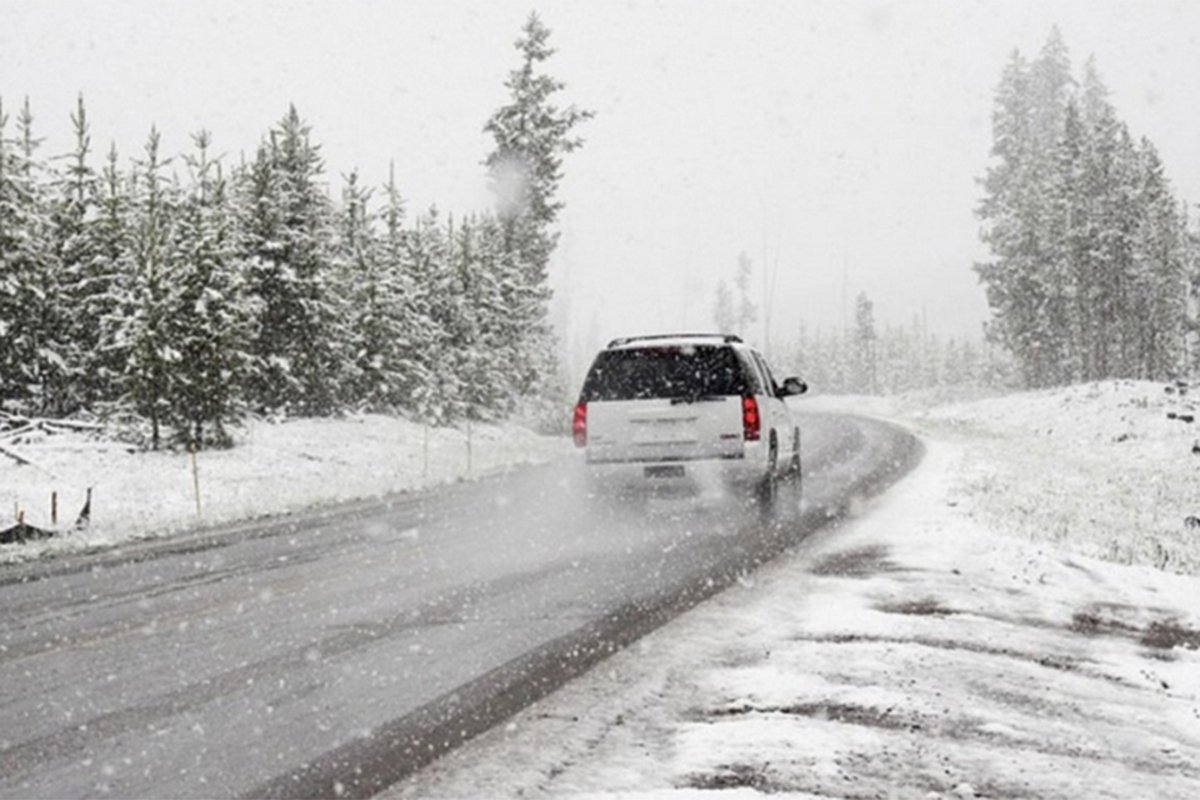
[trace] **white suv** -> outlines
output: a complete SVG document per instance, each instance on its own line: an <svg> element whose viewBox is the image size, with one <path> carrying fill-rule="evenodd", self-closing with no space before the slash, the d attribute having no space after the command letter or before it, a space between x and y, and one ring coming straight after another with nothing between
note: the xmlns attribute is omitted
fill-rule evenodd
<svg viewBox="0 0 1200 800"><path fill-rule="evenodd" d="M678 334L623 338L612 341L593 361L574 412L573 430L576 446L585 449L590 474L601 481L622 487L641 486L728 484L754 488L762 499L772 500L779 477L800 477L800 432L783 398L805 392L807 386L796 377L777 385L762 355L735 336L716 334Z"/></svg>

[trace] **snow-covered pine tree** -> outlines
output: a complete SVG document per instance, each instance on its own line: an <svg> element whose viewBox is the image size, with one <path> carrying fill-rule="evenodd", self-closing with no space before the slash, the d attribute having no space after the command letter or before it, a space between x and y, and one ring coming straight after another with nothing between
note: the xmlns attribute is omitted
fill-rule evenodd
<svg viewBox="0 0 1200 800"><path fill-rule="evenodd" d="M1074 83L1066 48L1056 27L1050 34L1037 60L1028 65L1017 51L1010 57L997 91L993 122L993 160L983 182L985 194L978 211L984 223L983 238L993 254L993 260L975 267L986 287L996 321L988 330L1018 357L1027 386L1043 386L1070 381L1078 371L1072 331L1079 329L1069 250L1068 218L1076 228L1078 223L1071 213L1078 182L1072 172L1078 169L1080 141L1063 133L1072 118L1068 103Z"/></svg>
<svg viewBox="0 0 1200 800"><path fill-rule="evenodd" d="M1052 328L1064 337L1060 381L1080 380L1094 371L1091 346L1097 325L1092 293L1093 243L1095 239L1094 216L1091 212L1092 197L1087 192L1087 175L1088 141L1078 105L1072 99L1067 105L1063 121L1063 131L1054 150L1054 166L1047 210L1048 253L1053 260L1054 294L1057 302L1048 305L1048 311L1055 314Z"/></svg>
<svg viewBox="0 0 1200 800"><path fill-rule="evenodd" d="M1186 233L1183 242L1184 257L1188 288L1186 304L1186 354L1183 374L1194 380L1200 379L1200 247L1190 216L1187 203L1180 203L1180 216Z"/></svg>
<svg viewBox="0 0 1200 800"><path fill-rule="evenodd" d="M184 158L191 178L181 200L169 243L173 286L167 323L170 343L180 358L172 362L168 412L177 440L195 448L209 445L226 446L231 443L230 426L240 421L244 414L243 386L253 358L248 350L252 307L246 295L238 227L221 164L211 155L211 134L202 130L193 136L195 152Z"/></svg>
<svg viewBox="0 0 1200 800"><path fill-rule="evenodd" d="M852 392L852 383L848 366L850 362L850 354L845 344L847 339L843 330L835 329L823 337L819 333L814 342L814 350L819 356L819 369L815 370L818 381L815 385L820 387L821 391L832 394Z"/></svg>
<svg viewBox="0 0 1200 800"><path fill-rule="evenodd" d="M417 218L403 240L405 269L410 278L413 295L411 304L422 314L416 323L424 327L419 348L414 355L420 366L421 382L413 388L412 407L418 419L433 425L447 424L462 416L464 388L459 374L444 367L453 357L449 320L453 318L457 301L454 295L445 230L436 207Z"/></svg>
<svg viewBox="0 0 1200 800"><path fill-rule="evenodd" d="M1114 120L1111 127L1097 132L1101 134L1098 144L1099 172L1107 177L1104 190L1098 194L1099 262L1099 312L1103 319L1111 320L1095 339L1102 349L1102 377L1135 377L1138 373L1136 346L1138 324L1132 304L1133 282L1137 267L1135 260L1135 238L1143 216L1138 200L1138 189L1141 179L1136 148L1126 125Z"/></svg>
<svg viewBox="0 0 1200 800"><path fill-rule="evenodd" d="M886 324L880 324L876 319L875 362L875 390L877 394L884 395L896 393L896 364L901 343L896 339L894 326Z"/></svg>
<svg viewBox="0 0 1200 800"><path fill-rule="evenodd" d="M35 255L29 251L28 224L30 189L21 164L17 143L8 135L8 116L0 100L0 409L12 409L28 403L34 381L33 367L36 342L31 333L33 323L30 312L35 300L36 282Z"/></svg>
<svg viewBox="0 0 1200 800"><path fill-rule="evenodd" d="M332 205L320 182L324 170L318 147L310 141L310 127L302 121L294 105L262 143L243 183L245 255L249 260L248 290L259 307L251 342L256 364L249 384L251 403L260 410L307 415L329 414L338 408L339 390L347 376L345 305L330 281L333 258L331 250Z"/></svg>
<svg viewBox="0 0 1200 800"><path fill-rule="evenodd" d="M845 391L840 370L843 364L840 360L840 356L838 344L838 332L835 330L827 334L819 329L813 337L812 351L814 355L812 370L812 385L824 393L840 393Z"/></svg>
<svg viewBox="0 0 1200 800"><path fill-rule="evenodd" d="M1132 308L1136 331L1135 349L1139 377L1157 380L1176 378L1186 374L1186 355L1188 282L1185 243L1187 233L1157 151L1149 139L1143 138L1139 146L1140 178L1136 202L1143 216L1134 236L1134 262L1137 266L1132 282Z"/></svg>
<svg viewBox="0 0 1200 800"><path fill-rule="evenodd" d="M169 422L175 372L182 355L173 339L170 324L176 301L176 267L172 245L178 209L178 190L163 174L169 162L160 156L161 137L156 128L152 128L145 144L143 157L134 162L132 179L133 191L129 212L127 248L121 255L118 289L120 300L119 317L109 318L114 328L109 334L111 345L122 357L124 368L119 380L122 404L148 421L150 426L149 445L157 450L163 439L164 428Z"/></svg>
<svg viewBox="0 0 1200 800"><path fill-rule="evenodd" d="M885 394L897 394L915 388L915 378L911 369L911 354L912 344L906 328L902 326L888 325L880 336L878 345L879 357L880 390Z"/></svg>
<svg viewBox="0 0 1200 800"><path fill-rule="evenodd" d="M564 204L556 198L562 175L562 155L578 148L583 141L571 133L577 125L593 116L593 112L579 109L573 104L563 109L554 104L555 95L566 85L549 75L538 71L555 52L548 44L550 32L535 13L531 13L515 46L521 57L519 68L511 72L505 84L510 94L510 102L495 111L483 129L492 136L496 146L485 161L497 197L498 215L504 228L506 248L516 251L534 283L545 280L549 257L558 237L551 228Z"/></svg>
<svg viewBox="0 0 1200 800"><path fill-rule="evenodd" d="M520 64L508 77L509 102L494 112L483 129L492 136L496 147L485 160L497 204L497 214L503 237L503 250L527 287L519 290L518 295L543 298L538 306L521 310L528 322L528 340L521 349L528 358L527 366L536 373L514 383L515 390L528 396L543 393L558 372L554 352L555 345L546 321L550 296L547 284L549 259L559 237L553 226L564 204L556 197L562 177L562 156L580 147L582 142L572 131L593 114L572 104L564 108L556 105L556 96L565 84L540 70L555 51L548 46L549 32L535 13L530 14L515 45L520 54Z"/></svg>
<svg viewBox="0 0 1200 800"><path fill-rule="evenodd" d="M830 365L829 370L830 385L839 393L849 393L856 390L852 368L853 360L852 340L849 331L842 329L835 329L828 340Z"/></svg>
<svg viewBox="0 0 1200 800"><path fill-rule="evenodd" d="M32 257L37 282L30 310L34 328L31 333L36 345L34 353L34 383L37 392L34 403L41 414L64 414L68 409L66 400L69 378L69 314L63 303L61 271L54 244L54 225L51 189L53 178L50 167L38 160L37 153L43 140L34 136L34 118L27 97L17 118L21 167L28 188L27 247Z"/></svg>
<svg viewBox="0 0 1200 800"><path fill-rule="evenodd" d="M1114 185L1118 171L1114 162L1118 157L1120 124L1098 72L1094 59L1089 59L1085 67L1079 110L1083 130L1080 174L1077 179L1075 209L1076 218L1075 229L1076 279L1080 321L1081 379L1098 380L1112 376L1124 329L1120 297L1123 269L1114 253L1120 230L1113 228L1113 198L1118 190Z"/></svg>
<svg viewBox="0 0 1200 800"><path fill-rule="evenodd" d="M810 380L812 359L811 346L808 325L801 319L796 332L796 338L789 349L783 362L786 366L786 374L799 376L805 380Z"/></svg>
<svg viewBox="0 0 1200 800"><path fill-rule="evenodd" d="M1037 245L1031 231L1034 209L1027 199L1036 170L1033 154L1036 146L1032 134L1032 116L1029 65L1019 52L1013 51L1005 68L997 90L992 119L993 138L992 159L982 182L984 194L977 211L983 224L981 235L993 258L974 267L984 285L995 320L989 330L998 342L1016 354L1023 367L1025 381L1030 385L1040 385L1040 374L1034 351L1037 337L1037 295L1040 291L1031 273L1036 254L1028 251Z"/></svg>
<svg viewBox="0 0 1200 800"><path fill-rule="evenodd" d="M377 411L386 409L386 401L381 400L384 372L386 368L384 355L380 348L383 317L379 294L379 273L370 206L371 190L359 183L359 172L355 169L343 177L341 204L334 210L333 247L333 272L347 302L346 348L352 359L348 366L341 399L343 405Z"/></svg>
<svg viewBox="0 0 1200 800"><path fill-rule="evenodd" d="M427 291L417 283L417 273L412 261L410 233L404 226L406 214L405 205L395 180L394 165L390 165L388 182L384 185L385 203L381 215L383 228L378 246L378 254L381 284L381 305L388 307L389 324L384 334L388 336L389 357L391 361L388 402L394 407L416 411L418 390L432 383L431 369L437 367L428 360L428 354L436 338L434 326L431 320Z"/></svg>
<svg viewBox="0 0 1200 800"><path fill-rule="evenodd" d="M797 349L803 353L804 361L804 371L799 374L808 384L814 392L830 393L826 356L821 328L809 331L805 330L799 341Z"/></svg>
<svg viewBox="0 0 1200 800"><path fill-rule="evenodd" d="M1074 84L1068 52L1057 27L1053 27L1037 58L1030 66L1028 86L1030 93L1030 142L1020 201L1024 232L1021 267L1030 327L1026 334L1024 345L1030 357L1035 386L1054 385L1071 381L1075 372L1071 335L1074 307L1068 263L1062 252L1063 219L1054 212L1064 210L1055 203L1055 169L1056 147L1063 135L1069 100Z"/></svg>
<svg viewBox="0 0 1200 800"><path fill-rule="evenodd" d="M61 384L66 372L66 364L61 352L61 322L53 305L57 299L57 273L50 237L52 226L45 183L41 179L47 167L36 161L37 140L32 131L33 118L27 98L18 115L15 136L7 135L7 114L0 104L0 406L9 405L31 412L47 411L53 388Z"/></svg>
<svg viewBox="0 0 1200 800"><path fill-rule="evenodd" d="M757 310L750 298L750 283L753 266L750 257L744 252L740 252L738 256L734 284L737 290L736 313L736 331L743 336L748 336L752 325L757 319Z"/></svg>
<svg viewBox="0 0 1200 800"><path fill-rule="evenodd" d="M556 358L557 344L546 313L551 294L547 283L529 281L526 267L517 254L507 247L503 219L486 218L480 228L481 242L478 250L485 259L484 269L490 277L490 288L499 295L495 302L500 313L491 315L490 328L494 333L497 352L511 361L505 380L509 406L515 408L526 397L529 412L539 418L539 422L552 427L560 410L556 404L568 389L562 384Z"/></svg>
<svg viewBox="0 0 1200 800"><path fill-rule="evenodd" d="M877 336L874 319L874 305L865 292L860 292L856 299L853 361L853 382L855 392L874 394L878 392L877 367Z"/></svg>
<svg viewBox="0 0 1200 800"><path fill-rule="evenodd" d="M908 325L901 328L905 343L904 356L904 362L905 380L903 384L905 390L915 390L929 387L929 371L926 355L926 342L917 315L913 315Z"/></svg>
<svg viewBox="0 0 1200 800"><path fill-rule="evenodd" d="M483 319L487 312L489 288L480 260L476 225L470 217L456 225L451 218L446 225L446 279L450 302L445 305L446 315L442 321L446 336L447 357L446 366L456 376L460 389L452 417L476 420L487 417L492 398L491 385L493 374L487 354Z"/></svg>
<svg viewBox="0 0 1200 800"><path fill-rule="evenodd" d="M978 385L984 383L984 370L983 351L981 346L978 342L968 338L962 341L960 348L961 370L962 368L961 383L972 385Z"/></svg>
<svg viewBox="0 0 1200 800"><path fill-rule="evenodd" d="M119 339L129 303L125 292L129 283L122 270L127 267L126 254L130 246L132 202L137 176L126 176L119 166L119 156L115 143L110 146L100 177L98 200L99 214L89 232L92 254L87 273L88 283L81 308L82 324L94 326L98 344L93 350L83 353L82 391L87 407L102 410L121 397L121 382L125 369L125 350Z"/></svg>
<svg viewBox="0 0 1200 800"><path fill-rule="evenodd" d="M1069 247L1075 292L1075 324L1078 379L1092 381L1108 377L1111 372L1109 346L1114 334L1113 304L1109 293L1114 281L1110 274L1113 266L1106 256L1103 198L1111 192L1111 171L1105 163L1113 149L1109 143L1116 124L1116 111L1109 102L1107 89L1101 81L1094 57L1089 57L1085 65L1079 102L1072 104L1072 116L1064 133L1074 150L1072 154L1070 198L1066 213L1070 214Z"/></svg>
<svg viewBox="0 0 1200 800"><path fill-rule="evenodd" d="M733 295L725 278L720 278L716 287L712 316L717 331L723 333L732 333L737 330L737 317L734 307Z"/></svg>
<svg viewBox="0 0 1200 800"><path fill-rule="evenodd" d="M952 336L946 343L943 354L942 377L944 385L951 386L959 385L966 382L966 368L959 342Z"/></svg>
<svg viewBox="0 0 1200 800"><path fill-rule="evenodd" d="M394 411L409 404L415 375L412 350L414 322L410 318L409 286L404 271L403 229L403 207L392 177L385 188L387 199L383 214L384 228L381 236L377 229L378 216L370 207L372 192L359 184L356 171L346 177L338 218L336 246L337 270L348 293L349 336L354 357L349 404L376 411Z"/></svg>
<svg viewBox="0 0 1200 800"><path fill-rule="evenodd" d="M1036 144L1033 157L1048 161L1051 156L1053 146L1062 133L1067 103L1075 86L1068 49L1056 24L1051 29L1037 59L1030 65L1029 88L1031 95L1030 135Z"/></svg>
<svg viewBox="0 0 1200 800"><path fill-rule="evenodd" d="M97 235L100 213L99 199L100 179L90 164L91 138L84 101L81 94L70 117L74 136L74 149L63 157L66 166L55 176L52 205L54 249L59 268L59 302L63 319L62 354L67 365L66 381L52 403L61 413L93 407L100 398L97 375L89 369L101 345L101 322L95 300L108 292L112 271L101 271L108 262L102 256Z"/></svg>

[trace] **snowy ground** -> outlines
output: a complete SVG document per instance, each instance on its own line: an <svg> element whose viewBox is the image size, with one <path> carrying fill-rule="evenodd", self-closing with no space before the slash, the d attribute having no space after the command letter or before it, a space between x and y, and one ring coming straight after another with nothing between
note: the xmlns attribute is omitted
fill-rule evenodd
<svg viewBox="0 0 1200 800"><path fill-rule="evenodd" d="M804 547L673 622L499 728L453 753L390 793L389 797L699 797L771 794L802 798L1200 798L1200 531L1184 528L1184 515L1200 513L1200 455L1192 455L1193 425L1165 415L1188 413L1187 402L1150 383L1111 384L936 406L915 397L873 406L874 413L904 420L926 440L929 455L915 473L840 528L823 532Z"/></svg>
<svg viewBox="0 0 1200 800"><path fill-rule="evenodd" d="M821 532L804 546L673 622L494 731L456 751L390 794L394 797L712 797L778 793L790 797L1200 798L1200 532L1186 518L1200 516L1200 426L1191 421L1200 389L1182 397L1156 384L1123 382L968 401L927 395L891 399L809 398L800 407L848 410L895 419L925 439L929 454L917 471L841 527ZM198 457L204 523L413 488L467 475L464 433L433 430L426 470L423 428L401 421L365 418L252 425L243 447ZM60 492L64 519L71 520L87 486L95 486L92 529L48 543L0 548L0 560L14 560L197 524L190 458L185 454L132 454L76 436L12 445L42 465L35 469L0 459L0 513L19 505L33 524L45 524L51 490ZM509 430L475 430L471 475L561 453L570 445Z"/></svg>
<svg viewBox="0 0 1200 800"><path fill-rule="evenodd" d="M1200 518L1200 494L1200 384L1181 395L1178 387L1149 382L1117 381L963 402L933 393L887 398L815 398L816 403L843 409L861 407L868 413L897 420L924 437L960 443L964 452L953 489L970 501L970 512L992 532L1040 541L1063 542L1074 551L1120 563L1153 565L1174 572L1200 575Z"/></svg>
<svg viewBox="0 0 1200 800"><path fill-rule="evenodd" d="M83 505L88 487L93 487L90 527L41 542L0 546L0 563L106 546L136 538L167 535L188 528L256 517L346 500L373 497L497 472L518 464L543 461L572 449L562 437L542 437L517 427L476 426L471 429L469 456L467 429L429 428L402 419L364 414L341 419L301 419L278 423L255 420L246 426L235 449L199 452L194 466L187 452L135 452L119 444L80 434L39 435L4 441L4 446L29 458L36 466L24 465L0 454L0 529L9 527L21 510L27 523L46 528L51 527L51 494L58 492L59 528L70 529ZM195 502L198 479L201 506Z"/></svg>

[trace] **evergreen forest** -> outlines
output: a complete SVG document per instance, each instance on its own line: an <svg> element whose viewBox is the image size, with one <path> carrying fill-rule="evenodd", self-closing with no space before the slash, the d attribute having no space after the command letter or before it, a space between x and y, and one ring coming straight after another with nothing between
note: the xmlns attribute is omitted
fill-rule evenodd
<svg viewBox="0 0 1200 800"><path fill-rule="evenodd" d="M114 145L98 157L83 97L71 114L74 146L69 154L44 153L28 98L16 110L0 103L0 413L60 416L85 413L132 423L150 447L228 445L233 427L248 414L315 416L359 410L407 414L434 424L503 417L533 407L556 391L555 347L548 319L547 266L555 245L563 156L582 144L572 130L591 113L555 103L563 84L544 72L550 31L532 14L516 43L520 63L507 77L508 101L483 122L495 145L482 164L499 201L491 213L455 217L436 210L410 213L393 173L383 186L367 186L355 172L332 182L310 126L293 105L262 138L252 156L233 164L218 156L210 133L196 132L188 153L164 154L156 129L132 158L123 158Z"/></svg>
<svg viewBox="0 0 1200 800"><path fill-rule="evenodd" d="M1200 349L1196 348L1198 273L1194 232L1190 231L1186 206L1174 194L1155 146L1145 137L1135 139L1112 103L1093 58L1087 61L1078 79L1073 72L1066 46L1057 28L1052 30L1038 57L1030 62L1014 50L1003 72L994 102L992 160L981 182L984 194L978 210L991 258L976 267L994 317L987 327L988 339L1011 353L1020 384L1033 388L1113 378L1179 379L1195 373L1200 363Z"/></svg>

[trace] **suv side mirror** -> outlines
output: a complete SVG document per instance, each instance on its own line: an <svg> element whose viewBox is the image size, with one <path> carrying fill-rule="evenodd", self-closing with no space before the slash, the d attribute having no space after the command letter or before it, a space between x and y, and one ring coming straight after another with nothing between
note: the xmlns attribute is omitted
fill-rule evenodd
<svg viewBox="0 0 1200 800"><path fill-rule="evenodd" d="M790 377L785 379L779 395L784 397L804 394L808 388L806 383L796 377Z"/></svg>

